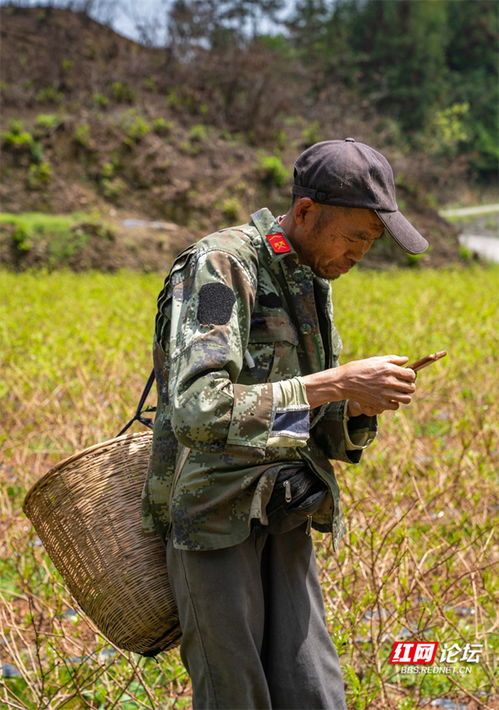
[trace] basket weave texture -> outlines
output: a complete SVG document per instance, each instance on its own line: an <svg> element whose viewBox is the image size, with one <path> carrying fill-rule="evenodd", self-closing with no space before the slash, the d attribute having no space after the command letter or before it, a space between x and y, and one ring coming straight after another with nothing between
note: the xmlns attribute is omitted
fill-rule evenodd
<svg viewBox="0 0 499 710"><path fill-rule="evenodd" d="M180 638L177 612L167 575L165 547L160 537L144 533L141 527L141 491L146 475L153 433L149 432L124 435L88 448L62 461L46 473L29 491L23 505L24 511L33 524L48 554L77 602L108 640L120 648L149 656L176 645Z"/></svg>

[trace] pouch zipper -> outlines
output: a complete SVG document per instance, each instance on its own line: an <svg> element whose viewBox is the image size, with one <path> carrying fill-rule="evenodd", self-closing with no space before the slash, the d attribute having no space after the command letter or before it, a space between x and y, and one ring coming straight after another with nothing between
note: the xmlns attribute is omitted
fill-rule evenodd
<svg viewBox="0 0 499 710"><path fill-rule="evenodd" d="M292 498L291 485L289 480L283 481L283 485L285 490L285 502L289 504L292 500Z"/></svg>

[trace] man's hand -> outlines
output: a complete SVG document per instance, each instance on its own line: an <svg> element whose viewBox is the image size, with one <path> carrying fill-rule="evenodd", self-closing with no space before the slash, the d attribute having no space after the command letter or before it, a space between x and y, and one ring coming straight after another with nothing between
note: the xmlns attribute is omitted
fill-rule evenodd
<svg viewBox="0 0 499 710"><path fill-rule="evenodd" d="M363 413L371 416L387 410L397 410L401 404L410 404L415 388L416 373L412 370L401 366L407 362L409 358L395 355L387 355L352 361L341 366L310 375L301 378L306 387L307 397L311 408L329 402L349 399L351 406L350 411L352 416Z"/></svg>
<svg viewBox="0 0 499 710"><path fill-rule="evenodd" d="M378 413L372 409L368 407L362 408L359 403L352 400L347 400L347 413L348 417L354 417L358 416L362 414L369 416L373 416Z"/></svg>

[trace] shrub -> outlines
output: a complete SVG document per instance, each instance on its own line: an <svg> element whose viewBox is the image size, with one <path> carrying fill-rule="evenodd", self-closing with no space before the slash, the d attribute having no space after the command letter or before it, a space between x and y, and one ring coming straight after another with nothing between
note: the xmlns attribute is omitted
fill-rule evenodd
<svg viewBox="0 0 499 710"><path fill-rule="evenodd" d="M195 124L191 129L189 133L189 137L191 141L198 142L202 142L206 140L207 136L207 130L205 126L201 124Z"/></svg>
<svg viewBox="0 0 499 710"><path fill-rule="evenodd" d="M471 261L473 258L473 252L469 248L464 245L460 245L458 250L459 256L459 257L462 261L467 262Z"/></svg>
<svg viewBox="0 0 499 710"><path fill-rule="evenodd" d="M151 132L152 128L151 124L145 119L139 115L136 109L130 109L122 114L121 119L121 126L126 135L123 142L127 146L132 147L134 143L138 142L149 133Z"/></svg>
<svg viewBox="0 0 499 710"><path fill-rule="evenodd" d="M406 256L406 262L408 267L414 268L420 266L421 261L424 257L424 254L411 254L407 253Z"/></svg>
<svg viewBox="0 0 499 710"><path fill-rule="evenodd" d="M32 247L32 241L29 233L27 229L22 225L18 225L15 229L12 234L12 238L13 242L18 250L28 252Z"/></svg>
<svg viewBox="0 0 499 710"><path fill-rule="evenodd" d="M179 147L181 151L188 155L195 156L199 155L201 153L202 147L200 142L191 143L187 140L180 143Z"/></svg>
<svg viewBox="0 0 499 710"><path fill-rule="evenodd" d="M52 87L46 87L39 90L36 95L36 101L42 103L61 103L63 99L63 94Z"/></svg>
<svg viewBox="0 0 499 710"><path fill-rule="evenodd" d="M110 179L104 178L101 182L102 191L105 197L112 201L117 201L121 196L126 186L124 182L120 178Z"/></svg>
<svg viewBox="0 0 499 710"><path fill-rule="evenodd" d="M180 108L182 104L182 101L179 95L177 90L174 88L170 88L167 92L166 98L168 103L171 108L176 109Z"/></svg>
<svg viewBox="0 0 499 710"><path fill-rule="evenodd" d="M56 114L39 114L35 121L35 127L41 130L42 133L49 133L55 131L58 127L62 125L63 121L62 117Z"/></svg>
<svg viewBox="0 0 499 710"><path fill-rule="evenodd" d="M438 155L454 156L458 151L460 143L469 139L465 126L465 121L470 109L469 103L464 102L454 104L442 110L436 112L433 118L430 128L430 138L427 144L430 151Z"/></svg>
<svg viewBox="0 0 499 710"><path fill-rule="evenodd" d="M11 119L9 123L9 131L14 134L18 134L22 132L24 129L24 124L22 120L20 119Z"/></svg>
<svg viewBox="0 0 499 710"><path fill-rule="evenodd" d="M152 126L154 132L158 135L169 135L172 131L175 125L173 121L166 121L164 118L160 117L155 119L154 120Z"/></svg>
<svg viewBox="0 0 499 710"><path fill-rule="evenodd" d="M101 164L101 174L102 178L107 179L112 178L114 175L115 171L115 167L113 163L108 161Z"/></svg>
<svg viewBox="0 0 499 710"><path fill-rule="evenodd" d="M18 255L18 266L27 263L42 265L51 269L61 266L83 249L93 235L112 240L112 235L96 214L95 218L88 216L82 222L82 216L76 213L64 215L50 215L43 213L24 213L20 215L5 213L0 213L0 227L12 224L11 241Z"/></svg>
<svg viewBox="0 0 499 710"><path fill-rule="evenodd" d="M149 133L151 132L151 126L143 117L137 116L127 127L127 134L129 138L136 142L138 142L143 138Z"/></svg>
<svg viewBox="0 0 499 710"><path fill-rule="evenodd" d="M273 144L276 150L282 151L286 148L289 142L289 138L288 135L284 129L280 128L274 132L273 137Z"/></svg>
<svg viewBox="0 0 499 710"><path fill-rule="evenodd" d="M43 146L39 141L32 141L30 148L31 160L34 164L38 165L42 163L44 159L44 155Z"/></svg>
<svg viewBox="0 0 499 710"><path fill-rule="evenodd" d="M40 142L35 140L31 133L24 130L23 122L18 119L12 119L9 124L9 130L0 132L1 141L4 147L9 150L18 155L22 154L24 155L29 154L30 162L37 165L41 164L43 160L43 147Z"/></svg>
<svg viewBox="0 0 499 710"><path fill-rule="evenodd" d="M258 171L262 182L268 185L274 185L280 187L284 186L288 180L289 174L282 161L278 156L270 155L263 155L259 158L258 165Z"/></svg>
<svg viewBox="0 0 499 710"><path fill-rule="evenodd" d="M307 128L303 129L301 133L302 141L303 148L306 148L322 140L320 124L318 121L313 121Z"/></svg>
<svg viewBox="0 0 499 710"><path fill-rule="evenodd" d="M99 54L98 50L96 46L92 44L86 44L83 50L83 56L88 59L92 60L96 58Z"/></svg>
<svg viewBox="0 0 499 710"><path fill-rule="evenodd" d="M242 211L242 207L238 199L233 197L234 198L228 198L222 203L220 207L223 214L226 219L233 221L238 220Z"/></svg>
<svg viewBox="0 0 499 710"><path fill-rule="evenodd" d="M90 133L90 125L86 123L82 124L76 124L73 136L73 140L78 144L85 147L89 146L91 138Z"/></svg>
<svg viewBox="0 0 499 710"><path fill-rule="evenodd" d="M134 92L129 86L118 81L116 81L111 84L111 94L113 99L118 102L125 103L133 103L135 96Z"/></svg>
<svg viewBox="0 0 499 710"><path fill-rule="evenodd" d="M144 84L144 88L148 91L155 92L158 90L157 81L156 77L151 76L145 78L143 84Z"/></svg>
<svg viewBox="0 0 499 710"><path fill-rule="evenodd" d="M109 103L109 99L105 96L104 95L97 92L92 95L92 100L95 105L100 108L105 108L107 107Z"/></svg>
<svg viewBox="0 0 499 710"><path fill-rule="evenodd" d="M22 124L19 120L18 126L13 128L14 121L11 121L11 128L7 131L2 131L1 135L3 144L7 147L9 147L15 150L20 150L31 149L34 140L32 135L29 132L22 130Z"/></svg>
<svg viewBox="0 0 499 710"><path fill-rule="evenodd" d="M47 161L43 161L39 164L30 166L28 176L28 184L29 188L35 190L40 189L48 185L51 181L53 177L53 172L50 165Z"/></svg>

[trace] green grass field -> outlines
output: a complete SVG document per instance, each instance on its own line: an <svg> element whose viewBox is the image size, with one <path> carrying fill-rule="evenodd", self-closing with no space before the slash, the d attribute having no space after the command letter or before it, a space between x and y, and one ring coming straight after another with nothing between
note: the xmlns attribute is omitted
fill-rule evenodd
<svg viewBox="0 0 499 710"><path fill-rule="evenodd" d="M494 521L497 511L495 471L499 460L497 366L498 267L461 270L372 272L354 273L334 283L335 318L344 342L343 360L393 352L415 358L445 348L449 357L420 373L413 405L381 418L379 436L359 466L337 466L349 531L338 554L333 553L328 536L316 535L329 626L341 656L351 710L429 707L434 699L451 699L467 708L499 707L493 694L496 572L493 543ZM111 649L82 616L71 611L74 605L20 508L27 489L53 464L70 453L114 436L131 415L151 367L150 347L157 294L163 282L159 275L50 273L0 274L1 395L2 402L0 511L2 532L0 566L2 636L0 647L5 676L0 679L0 705L15 708L190 708L189 683L176 651L159 656L159 663ZM433 640L443 644L479 644L479 662L448 662L449 673L407 673L387 662L394 640Z"/></svg>

